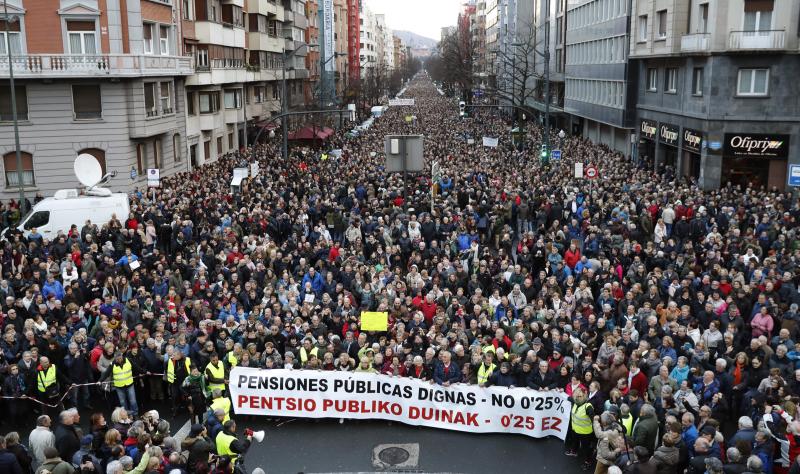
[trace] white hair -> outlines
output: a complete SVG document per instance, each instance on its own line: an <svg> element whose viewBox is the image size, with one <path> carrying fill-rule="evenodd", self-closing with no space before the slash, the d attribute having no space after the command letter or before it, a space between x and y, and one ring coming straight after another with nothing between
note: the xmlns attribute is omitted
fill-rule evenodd
<svg viewBox="0 0 800 474"><path fill-rule="evenodd" d="M124 474L124 469L122 465L119 461L115 460L110 462L109 463L106 468L106 474Z"/></svg>

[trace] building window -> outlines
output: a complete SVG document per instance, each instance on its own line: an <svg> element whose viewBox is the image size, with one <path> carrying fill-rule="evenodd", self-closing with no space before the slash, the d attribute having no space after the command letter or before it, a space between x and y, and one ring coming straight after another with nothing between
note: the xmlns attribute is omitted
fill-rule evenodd
<svg viewBox="0 0 800 474"><path fill-rule="evenodd" d="M234 134L231 132L229 132L228 135L228 149L233 149L234 147Z"/></svg>
<svg viewBox="0 0 800 474"><path fill-rule="evenodd" d="M646 42L648 38L647 23L647 19L648 21L647 15L640 15L638 21L638 42Z"/></svg>
<svg viewBox="0 0 800 474"><path fill-rule="evenodd" d="M702 33L708 33L708 3L704 3L700 5L699 4L700 14L699 13L700 18L699 31Z"/></svg>
<svg viewBox="0 0 800 474"><path fill-rule="evenodd" d="M197 67L202 68L209 68L209 56L207 46L197 47L196 53Z"/></svg>
<svg viewBox="0 0 800 474"><path fill-rule="evenodd" d="M182 158L182 149L180 136L181 135L177 133L173 135L173 151L174 159L175 163L179 163Z"/></svg>
<svg viewBox="0 0 800 474"><path fill-rule="evenodd" d="M191 20L191 0L182 0L182 16L184 20Z"/></svg>
<svg viewBox="0 0 800 474"><path fill-rule="evenodd" d="M9 85L0 86L0 121L13 121L11 94L11 89ZM28 120L28 109L26 88L27 87L15 84L17 120Z"/></svg>
<svg viewBox="0 0 800 474"><path fill-rule="evenodd" d="M148 82L144 84L145 106L147 117L154 117L159 114L156 101L158 83L154 82Z"/></svg>
<svg viewBox="0 0 800 474"><path fill-rule="evenodd" d="M666 39L667 35L667 10L662 10L657 12L658 28L658 39Z"/></svg>
<svg viewBox="0 0 800 474"><path fill-rule="evenodd" d="M172 81L165 81L160 83L160 92L161 110L163 114L169 114L173 113L172 98Z"/></svg>
<svg viewBox="0 0 800 474"><path fill-rule="evenodd" d="M196 115L197 113L195 102L195 92L186 92L186 103L187 111L188 115Z"/></svg>
<svg viewBox="0 0 800 474"><path fill-rule="evenodd" d="M5 154L3 157L6 185L10 187L19 187L19 175L17 171L17 162L16 151ZM22 172L23 186L27 187L35 185L35 180L33 164L33 158L31 154L26 152L20 152L22 160Z"/></svg>
<svg viewBox="0 0 800 474"><path fill-rule="evenodd" d="M143 34L144 54L153 54L154 48L153 29L155 25L148 23L143 23Z"/></svg>
<svg viewBox="0 0 800 474"><path fill-rule="evenodd" d="M137 159L137 170L139 175L143 175L147 167L147 163L146 148L143 143L137 143L136 147Z"/></svg>
<svg viewBox="0 0 800 474"><path fill-rule="evenodd" d="M154 162L154 168L161 169L161 140L156 138L153 142Z"/></svg>
<svg viewBox="0 0 800 474"><path fill-rule="evenodd" d="M700 96L703 94L704 70L703 68L693 68L692 85L692 94L696 96Z"/></svg>
<svg viewBox="0 0 800 474"><path fill-rule="evenodd" d="M677 93L677 68L667 68L665 72L665 92L673 94Z"/></svg>
<svg viewBox="0 0 800 474"><path fill-rule="evenodd" d="M264 86L255 86L253 90L254 94L254 102L257 103L263 103L265 99L265 90Z"/></svg>
<svg viewBox="0 0 800 474"><path fill-rule="evenodd" d="M219 93L215 91L213 92L206 92L202 91L204 92L199 92L199 105L200 113L216 113L219 109Z"/></svg>
<svg viewBox="0 0 800 474"><path fill-rule="evenodd" d="M217 147L217 153L218 155L222 155L223 153L223 141L222 137L218 137L216 141Z"/></svg>
<svg viewBox="0 0 800 474"><path fill-rule="evenodd" d="M14 21L7 24L5 20L0 20L0 55L7 55L10 47L11 55L18 55L22 53L21 44L20 21ZM6 26L10 30L7 34L5 30Z"/></svg>
<svg viewBox="0 0 800 474"><path fill-rule="evenodd" d="M772 26L772 14L773 4L772 0L755 1L745 2L745 7L743 29L746 32L762 32L771 30Z"/></svg>
<svg viewBox="0 0 800 474"><path fill-rule="evenodd" d="M740 69L738 75L738 84L737 91L739 96L766 96L768 93L769 69Z"/></svg>
<svg viewBox="0 0 800 474"><path fill-rule="evenodd" d="M233 90L226 90L224 94L224 104L226 109L237 109L241 108L241 89L237 89Z"/></svg>
<svg viewBox="0 0 800 474"><path fill-rule="evenodd" d="M647 68L647 90L651 92L657 91L657 68Z"/></svg>
<svg viewBox="0 0 800 474"><path fill-rule="evenodd" d="M78 120L85 119L98 119L102 117L102 108L101 89L99 84L80 85L72 85L72 91L74 118Z"/></svg>
<svg viewBox="0 0 800 474"><path fill-rule="evenodd" d="M92 55L96 54L97 50L95 30L95 21L66 21L67 26L69 45L69 53L75 55Z"/></svg>
<svg viewBox="0 0 800 474"><path fill-rule="evenodd" d="M169 44L169 39L170 27L166 26L160 26L160 55L170 55Z"/></svg>
<svg viewBox="0 0 800 474"><path fill-rule="evenodd" d="M101 172L103 176L106 174L106 160L105 151L101 149L93 148L89 148L87 149L79 150L78 154L88 154L94 157L100 165L101 169Z"/></svg>

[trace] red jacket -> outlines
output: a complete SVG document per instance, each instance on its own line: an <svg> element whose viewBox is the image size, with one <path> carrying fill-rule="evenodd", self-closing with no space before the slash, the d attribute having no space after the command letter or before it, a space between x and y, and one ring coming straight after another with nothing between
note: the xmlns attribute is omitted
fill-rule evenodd
<svg viewBox="0 0 800 474"><path fill-rule="evenodd" d="M632 377L629 385L629 389L636 389L641 396L646 393L649 385L648 380L644 373L640 370L636 375Z"/></svg>
<svg viewBox="0 0 800 474"><path fill-rule="evenodd" d="M570 269L574 269L576 265L581 259L581 255L580 250L576 248L573 252L570 248L565 252L564 259L565 263Z"/></svg>

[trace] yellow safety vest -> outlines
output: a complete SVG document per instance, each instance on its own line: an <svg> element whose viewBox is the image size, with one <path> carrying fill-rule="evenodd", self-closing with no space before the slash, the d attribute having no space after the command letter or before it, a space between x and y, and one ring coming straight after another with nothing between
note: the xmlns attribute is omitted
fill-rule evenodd
<svg viewBox="0 0 800 474"><path fill-rule="evenodd" d="M133 384L134 378L133 380L132 366L131 362L126 358L122 367L119 367L115 362L112 366L112 372L113 386L117 388L121 388L129 386Z"/></svg>
<svg viewBox="0 0 800 474"><path fill-rule="evenodd" d="M38 383L38 391L43 393L46 392L47 388L57 383L56 369L55 365L50 365L46 371L39 371L37 375Z"/></svg>
<svg viewBox="0 0 800 474"><path fill-rule="evenodd" d="M318 349L317 347L313 347L310 351L306 351L304 347L300 347L300 354L301 364L305 364L311 355L318 357Z"/></svg>
<svg viewBox="0 0 800 474"><path fill-rule="evenodd" d="M220 431L217 435L215 441L217 453L220 456L225 456L231 458L237 457L237 453L231 450L231 446L232 442L236 440L236 437L226 434L224 431Z"/></svg>
<svg viewBox="0 0 800 474"><path fill-rule="evenodd" d="M591 418L588 415L586 410L590 404L587 402L579 406L577 404L573 404L571 411L571 426L573 431L578 434L589 434L593 433L593 427Z"/></svg>
<svg viewBox="0 0 800 474"><path fill-rule="evenodd" d="M625 434L629 436L631 435L632 431L633 422L633 418L631 414L629 413L627 417L622 417L621 420L623 425L625 429Z"/></svg>
<svg viewBox="0 0 800 474"><path fill-rule="evenodd" d="M237 366L238 364L238 360L233 352L229 352L227 355L227 360L230 367L233 368Z"/></svg>
<svg viewBox="0 0 800 474"><path fill-rule="evenodd" d="M488 379L496 368L496 365L492 363L488 368L482 363L478 369L478 376L477 380L479 385L484 384L488 381Z"/></svg>
<svg viewBox="0 0 800 474"><path fill-rule="evenodd" d="M225 416L222 422L223 424L229 420L230 416L231 402L229 398L225 397L221 397L213 400L210 406L212 411L212 412L218 409L224 410Z"/></svg>
<svg viewBox="0 0 800 474"><path fill-rule="evenodd" d="M170 358L167 365L167 379L168 383L172 384L175 380L175 374L174 359ZM190 371L190 363L188 358L184 358L187 375Z"/></svg>
<svg viewBox="0 0 800 474"><path fill-rule="evenodd" d="M206 370L211 372L214 378L225 380L225 366L220 362L218 367L214 367L211 362L206 366ZM225 383L209 383L209 389L213 391L215 389L225 390Z"/></svg>

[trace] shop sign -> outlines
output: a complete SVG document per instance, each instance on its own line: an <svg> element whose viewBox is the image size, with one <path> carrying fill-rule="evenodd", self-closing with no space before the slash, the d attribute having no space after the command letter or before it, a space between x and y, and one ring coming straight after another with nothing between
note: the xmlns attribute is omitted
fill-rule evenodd
<svg viewBox="0 0 800 474"><path fill-rule="evenodd" d="M668 124L661 124L659 130L659 141L662 143L673 146L677 146L680 136L679 127Z"/></svg>
<svg viewBox="0 0 800 474"><path fill-rule="evenodd" d="M702 132L687 128L683 128L683 147L688 150L696 153L700 153L702 148L703 140L703 136Z"/></svg>
<svg viewBox="0 0 800 474"><path fill-rule="evenodd" d="M642 120L640 126L641 136L645 138L653 140L656 136L657 132L657 126L656 122L648 120Z"/></svg>
<svg viewBox="0 0 800 474"><path fill-rule="evenodd" d="M789 143L790 135L760 134L725 134L724 151L725 156L734 157L777 158L788 158Z"/></svg>

